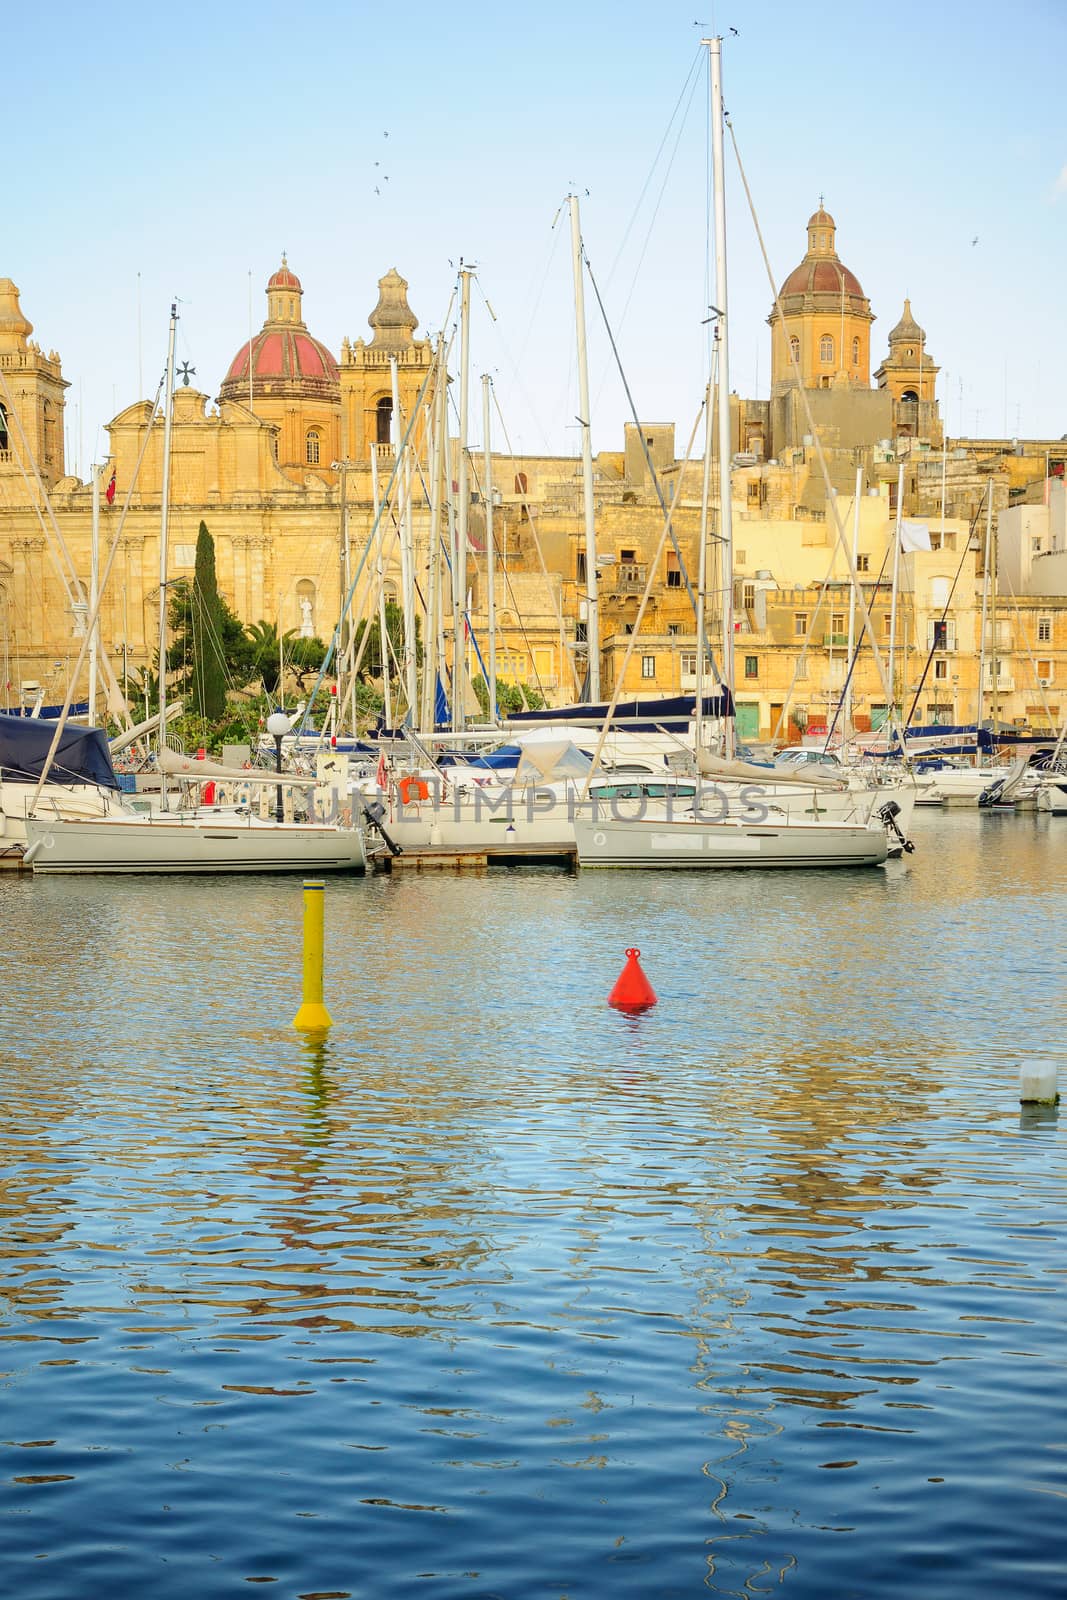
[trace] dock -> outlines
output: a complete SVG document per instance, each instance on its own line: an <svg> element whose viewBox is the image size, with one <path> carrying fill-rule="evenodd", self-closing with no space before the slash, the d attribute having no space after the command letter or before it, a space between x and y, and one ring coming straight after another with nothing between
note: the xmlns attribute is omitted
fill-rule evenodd
<svg viewBox="0 0 1067 1600"><path fill-rule="evenodd" d="M388 872L450 871L454 872L483 871L489 868L516 867L527 865L554 866L567 870L575 870L577 866L577 846L536 845L520 849L511 846L487 847L470 850L459 850L433 846L406 848L397 856L386 854L374 858L375 869Z"/></svg>

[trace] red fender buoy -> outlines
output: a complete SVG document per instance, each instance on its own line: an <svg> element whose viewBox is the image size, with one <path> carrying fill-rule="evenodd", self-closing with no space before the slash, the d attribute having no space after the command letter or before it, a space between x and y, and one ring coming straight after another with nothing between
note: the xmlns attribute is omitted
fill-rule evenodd
<svg viewBox="0 0 1067 1600"><path fill-rule="evenodd" d="M657 1003L657 996L640 965L640 949L630 948L626 950L626 963L608 999L608 1004L617 1009L632 1013L644 1011Z"/></svg>

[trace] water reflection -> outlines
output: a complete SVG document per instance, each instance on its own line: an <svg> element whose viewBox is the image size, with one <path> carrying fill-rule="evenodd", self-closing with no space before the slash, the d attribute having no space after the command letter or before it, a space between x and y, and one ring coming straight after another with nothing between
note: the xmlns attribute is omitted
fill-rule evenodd
<svg viewBox="0 0 1067 1600"><path fill-rule="evenodd" d="M13 1514L4 1523L12 1588L43 1600L150 1585L161 1600L270 1581L292 1595L431 1594L825 1594L925 1592L932 1567L945 1597L1058 1594L1054 1536L1036 1510L1065 1488L1050 1396L1061 1362L1063 1165L1056 1109L1017 1107L1018 1042L1055 1056L1067 932L1059 838L1020 819L1018 831L948 818L933 847L893 874L706 881L512 876L331 886L327 899L327 1036L298 1035L299 885L187 885L0 884L0 912L33 919L0 1001L2 1118L0 1364L6 1389L2 1462ZM638 944L661 1004L636 1019L605 1007L626 944ZM1036 960L1030 932L1036 903L1047 936Z"/></svg>

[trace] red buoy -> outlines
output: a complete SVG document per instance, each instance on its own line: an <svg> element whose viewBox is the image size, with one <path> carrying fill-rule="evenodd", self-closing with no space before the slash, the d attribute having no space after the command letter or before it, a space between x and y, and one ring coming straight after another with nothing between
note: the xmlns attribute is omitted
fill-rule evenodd
<svg viewBox="0 0 1067 1600"><path fill-rule="evenodd" d="M657 997L640 964L640 949L630 947L626 952L626 963L608 999L608 1005L631 1014L644 1011L657 1003Z"/></svg>

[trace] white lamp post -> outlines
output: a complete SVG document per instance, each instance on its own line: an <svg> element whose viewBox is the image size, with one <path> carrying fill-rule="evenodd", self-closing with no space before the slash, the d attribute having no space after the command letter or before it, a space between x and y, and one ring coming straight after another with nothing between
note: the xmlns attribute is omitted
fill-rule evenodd
<svg viewBox="0 0 1067 1600"><path fill-rule="evenodd" d="M266 731L274 738L276 747L276 771L280 775L282 771L282 749L284 737L291 731L291 722L289 716L283 711L279 710L271 713L266 722ZM276 810L276 820L281 823L284 819L283 789L280 783L277 787Z"/></svg>

